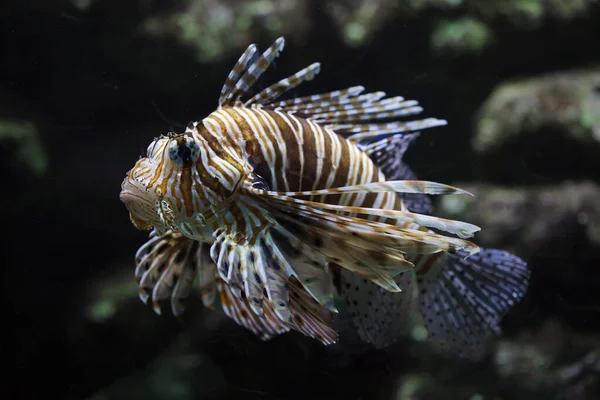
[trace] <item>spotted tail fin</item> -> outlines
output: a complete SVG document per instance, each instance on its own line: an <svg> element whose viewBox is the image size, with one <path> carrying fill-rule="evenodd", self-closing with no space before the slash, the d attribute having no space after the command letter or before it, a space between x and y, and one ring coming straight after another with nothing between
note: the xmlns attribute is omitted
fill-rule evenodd
<svg viewBox="0 0 600 400"><path fill-rule="evenodd" d="M420 294L420 308L428 334L428 340L440 348L460 354L467 355L474 350L491 335L501 333L500 321L510 309L523 298L528 285L530 273L525 262L519 258L505 251L490 249L482 249L479 253L466 258L463 252L456 254L444 254L438 266L430 269L421 275L417 271Z"/></svg>

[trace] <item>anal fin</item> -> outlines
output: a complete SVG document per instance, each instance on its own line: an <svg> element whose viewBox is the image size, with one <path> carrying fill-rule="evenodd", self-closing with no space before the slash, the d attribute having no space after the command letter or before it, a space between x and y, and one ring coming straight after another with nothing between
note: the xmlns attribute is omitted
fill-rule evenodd
<svg viewBox="0 0 600 400"><path fill-rule="evenodd" d="M350 316L359 336L364 342L372 344L376 348L383 348L391 344L401 337L408 335L413 327L413 323L419 319L418 296L415 276L412 271L400 273L394 279L398 286L402 289L402 293L391 293L380 287L348 271L341 270L340 295L345 302L345 310Z"/></svg>

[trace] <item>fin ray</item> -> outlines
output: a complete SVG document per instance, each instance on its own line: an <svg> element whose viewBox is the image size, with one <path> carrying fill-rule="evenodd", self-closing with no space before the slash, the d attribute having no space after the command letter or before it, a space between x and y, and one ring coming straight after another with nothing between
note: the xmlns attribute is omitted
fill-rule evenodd
<svg viewBox="0 0 600 400"><path fill-rule="evenodd" d="M309 66L301 70L295 74L287 78L281 80L265 89L244 103L245 107L254 103L266 105L277 99L285 93L295 88L304 82L312 80L320 71L320 63L314 63Z"/></svg>
<svg viewBox="0 0 600 400"><path fill-rule="evenodd" d="M226 96L226 102L236 102L240 98L245 96L254 84L272 63L274 59L278 57L280 53L284 48L285 42L283 37L279 37L255 62L248 66L241 78L236 83L231 93Z"/></svg>
<svg viewBox="0 0 600 400"><path fill-rule="evenodd" d="M479 227L469 223L413 213L406 211L383 209L341 205L330 204L298 199L292 197L282 196L277 197L273 196L273 200L287 204L295 203L299 210L321 209L331 211L367 215L385 217L404 223L412 223L431 228L435 228L465 238L472 237L474 233L480 231Z"/></svg>
<svg viewBox="0 0 600 400"><path fill-rule="evenodd" d="M464 354L475 351L480 344L491 335L500 334L500 322L509 309L522 299L527 288L530 273L525 262L505 251L489 249L482 249L480 253L464 259L458 255L446 254L439 268L431 269L419 279L419 287L421 291L421 309L426 327L429 333L429 340L438 347Z"/></svg>
<svg viewBox="0 0 600 400"><path fill-rule="evenodd" d="M276 192L263 190L255 188L248 188L253 194L268 196L290 196L288 197L301 196L330 195L348 193L373 193L386 192L407 193L430 194L440 195L457 194L467 194L473 196L468 191L447 185L434 182L415 180L404 180L402 181L393 181L373 182L349 186L307 191L291 192Z"/></svg>
<svg viewBox="0 0 600 400"><path fill-rule="evenodd" d="M231 290L231 286L227 284L219 277L217 284L222 307L226 315L232 319L239 325L244 327L251 331L257 336L263 340L268 340L282 333L289 331L289 327L275 315L269 307L263 307L262 317L257 315L249 304L244 295L238 296Z"/></svg>
<svg viewBox="0 0 600 400"><path fill-rule="evenodd" d="M253 56L256 54L257 48L255 44L251 44L241 56L236 63L233 68L230 72L222 88L218 102L219 106L228 105L227 101L231 96L234 89L241 75L246 69Z"/></svg>
<svg viewBox="0 0 600 400"><path fill-rule="evenodd" d="M139 297L146 304L150 298L152 302L152 307L157 314L162 314L160 303L169 299L173 315L178 316L182 314L184 310L183 301L188 295L197 272L195 261L196 250L200 243L189 239L177 232L168 231L160 236L156 231L152 231L148 242L141 246L136 255L136 275L139 285Z"/></svg>
<svg viewBox="0 0 600 400"><path fill-rule="evenodd" d="M355 86L346 89L333 91L326 93L306 96L282 101L270 104L270 106L277 108L281 108L285 111L296 111L298 106L305 110L321 104L337 103L341 104L348 99L358 95L366 89L362 86Z"/></svg>
<svg viewBox="0 0 600 400"><path fill-rule="evenodd" d="M217 281L217 271L216 266L210 256L210 247L204 243L200 243L195 255L196 263L196 267L199 277L201 299L204 306L210 309L214 309L214 306L218 292L216 283Z"/></svg>

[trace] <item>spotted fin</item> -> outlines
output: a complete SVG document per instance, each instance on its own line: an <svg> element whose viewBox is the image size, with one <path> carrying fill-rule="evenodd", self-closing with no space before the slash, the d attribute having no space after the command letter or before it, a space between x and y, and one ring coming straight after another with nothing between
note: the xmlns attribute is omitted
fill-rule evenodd
<svg viewBox="0 0 600 400"><path fill-rule="evenodd" d="M430 268L425 274L418 276L418 284L420 292L420 308L428 334L428 340L443 350L448 350L467 356L490 336L501 332L500 321L510 308L522 299L527 289L530 273L525 262L519 258L505 251L489 249L482 249L479 253L464 259L464 253L444 255L437 268Z"/></svg>
<svg viewBox="0 0 600 400"><path fill-rule="evenodd" d="M366 343L370 343L376 348L383 348L391 344L400 337L408 335L413 328L420 323L419 316L417 284L414 275L411 271L398 274L394 279L398 286L402 288L402 293L391 293L355 274L342 270L341 273L339 294L345 305L344 311L349 314L360 338Z"/></svg>

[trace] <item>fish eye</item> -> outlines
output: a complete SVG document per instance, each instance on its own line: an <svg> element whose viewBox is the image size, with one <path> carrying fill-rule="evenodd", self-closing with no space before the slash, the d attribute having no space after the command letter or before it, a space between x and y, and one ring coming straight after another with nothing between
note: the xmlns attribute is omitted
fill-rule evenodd
<svg viewBox="0 0 600 400"><path fill-rule="evenodd" d="M169 146L169 157L176 167L181 168L186 167L194 163L198 159L199 153L199 146L190 136L182 136L172 141Z"/></svg>

